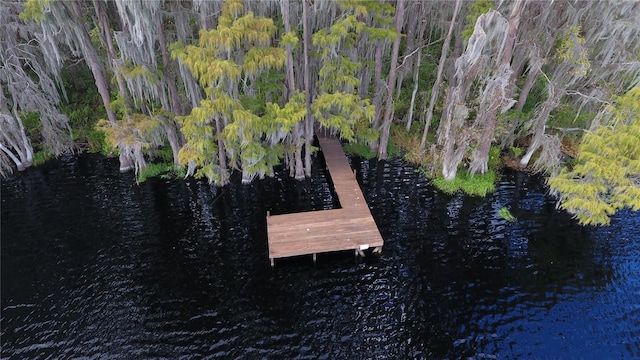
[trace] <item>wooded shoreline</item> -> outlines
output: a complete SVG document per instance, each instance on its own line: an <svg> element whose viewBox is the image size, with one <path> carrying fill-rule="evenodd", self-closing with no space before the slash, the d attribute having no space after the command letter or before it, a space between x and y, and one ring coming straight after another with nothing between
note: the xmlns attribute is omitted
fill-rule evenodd
<svg viewBox="0 0 640 360"><path fill-rule="evenodd" d="M29 0L0 3L1 62L0 69L0 173L23 169L45 157L72 151L74 142L84 142L92 149L119 156L121 171L133 170L138 177L165 171L206 178L214 185L224 186L233 170L241 172L244 183L273 174L273 167L282 163L293 178L310 177L314 126L336 133L350 145L385 160L396 147L402 147L405 159L415 164L440 187L453 187L461 179L491 178L500 155L509 155L521 167L548 174L550 190L560 198L561 206L586 224L607 224L610 215L625 207L640 210L640 119L640 3L636 1L434 1L310 1L217 1L195 2L59 1ZM576 159L565 162L567 153Z"/></svg>

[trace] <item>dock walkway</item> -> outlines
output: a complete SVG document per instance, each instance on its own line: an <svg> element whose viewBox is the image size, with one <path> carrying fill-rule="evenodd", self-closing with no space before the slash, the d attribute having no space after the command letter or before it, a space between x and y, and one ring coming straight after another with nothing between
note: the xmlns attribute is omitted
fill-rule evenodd
<svg viewBox="0 0 640 360"><path fill-rule="evenodd" d="M358 255L363 250L373 247L379 252L383 244L383 240L373 218L352 170L343 151L341 144L337 138L317 135L341 208L337 209L305 212L299 213L267 216L267 227L269 256L272 267L275 259L287 257L312 254L315 262L316 254L321 253L348 250L354 250Z"/></svg>

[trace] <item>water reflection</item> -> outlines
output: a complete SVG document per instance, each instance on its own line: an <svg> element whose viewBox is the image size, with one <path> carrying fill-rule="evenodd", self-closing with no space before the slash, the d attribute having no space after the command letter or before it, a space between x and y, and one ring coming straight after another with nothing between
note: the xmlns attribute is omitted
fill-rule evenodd
<svg viewBox="0 0 640 360"><path fill-rule="evenodd" d="M83 155L67 158L40 169L31 169L2 183L2 359L95 357L104 358L389 358L626 358L640 357L640 279L640 216L624 211L609 228L583 229L557 210L537 178L517 173L505 173L497 191L486 199L438 194L414 169L398 161L380 162L352 158L352 164L386 243L382 256L355 260L352 253L321 254L315 267L308 256L281 261L272 272L267 257L265 214L326 209L338 206L318 158L313 179L298 183L284 176L242 186L238 178L222 190L200 181L154 179L138 186L128 175L118 174L116 161ZM520 221L512 224L497 217L497 211L506 205Z"/></svg>

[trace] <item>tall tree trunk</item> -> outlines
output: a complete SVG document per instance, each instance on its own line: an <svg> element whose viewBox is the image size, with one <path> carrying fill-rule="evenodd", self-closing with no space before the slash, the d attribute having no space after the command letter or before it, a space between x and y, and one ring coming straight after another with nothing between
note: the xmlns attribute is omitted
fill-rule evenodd
<svg viewBox="0 0 640 360"><path fill-rule="evenodd" d="M396 83L397 64L398 60L401 37L402 25L404 18L404 12L405 0L398 0L395 17L395 23L396 37L393 44L390 68L388 79L388 88L385 111L384 117L384 121L382 125L380 140L380 144L378 150L378 159L383 160L387 158L387 146L389 138L390 127L393 119L393 99L394 87Z"/></svg>
<svg viewBox="0 0 640 360"><path fill-rule="evenodd" d="M13 116L10 116L8 112L4 113L5 116L11 118L8 124L2 124L2 132L0 132L0 139L4 138L4 139L10 147L6 153L10 156L16 165L19 171L21 171L32 165L33 157L33 148L26 134L23 123L18 110L17 104L14 103L12 111ZM17 154L12 154L10 149L14 149ZM9 125L9 128L5 128L5 125Z"/></svg>
<svg viewBox="0 0 640 360"><path fill-rule="evenodd" d="M462 94L453 87L450 87L449 91L446 96L445 103L446 104L443 113L443 119L440 125L442 129L438 140L443 142L442 159L442 174L445 180L450 181L456 177L458 166L463 158L468 140L468 135L464 133L464 130L460 119L455 118L463 116L457 113L456 108L460 108L464 103L464 98Z"/></svg>
<svg viewBox="0 0 640 360"><path fill-rule="evenodd" d="M477 63L471 63L466 59L461 56L455 60L456 75L450 80L448 90L445 97L443 114L438 130L438 144L442 146L442 173L445 180L450 181L456 177L458 167L467 151L470 139L470 133L466 123L469 111L466 105L466 99L473 81L481 70Z"/></svg>
<svg viewBox="0 0 640 360"><path fill-rule="evenodd" d="M177 89L176 82L172 68L172 64L170 56L169 56L163 22L159 22L158 27L158 35L157 37L164 69L164 75L169 94L170 107L170 112L178 116L182 115L182 110L179 98L179 94ZM170 146L172 150L173 160L174 166L180 167L179 155L179 151L184 142L184 136L180 129L180 125L173 119L167 119L167 120L164 126Z"/></svg>
<svg viewBox="0 0 640 360"><path fill-rule="evenodd" d="M384 42L381 40L375 44L374 64L375 63L374 69L373 90L373 96L372 103L375 107L374 119L371 125L372 128L379 129L380 127L382 115L381 116L383 93L382 70L382 65ZM379 147L379 140L377 139L372 141L370 145L371 150L377 152Z"/></svg>
<svg viewBox="0 0 640 360"><path fill-rule="evenodd" d="M83 23L82 24L83 31L77 35L83 38L78 40L83 46L82 52L85 56L85 60L92 72L96 86L103 102L108 119L113 126L117 126L117 118L115 113L111 107L111 99L107 79L103 65L98 56L95 48L88 45L92 43ZM134 165L131 159L121 147L119 159L121 172L125 172L133 169ZM74 21L82 22L82 13L77 0L70 1L73 11L74 17ZM60 3L60 6L67 6L63 3Z"/></svg>
<svg viewBox="0 0 640 360"><path fill-rule="evenodd" d="M221 176L220 184L225 185L227 182L229 177L228 174L227 169L226 152L222 135L223 130L224 126L222 119L216 117L215 121L217 142L218 152L218 157L220 172L220 178Z"/></svg>
<svg viewBox="0 0 640 360"><path fill-rule="evenodd" d="M418 53L417 64L414 69L414 77L413 79L414 83L414 87L412 91L412 94L410 103L409 112L407 116L407 120L406 131L410 131L412 123L416 95L418 91L419 73L421 59L422 49L420 49Z"/></svg>
<svg viewBox="0 0 640 360"><path fill-rule="evenodd" d="M300 125L299 123L294 126L293 136L293 140L295 147L295 154L294 156L295 160L293 172L296 180L301 180L305 178L303 162L302 161L302 146L300 130ZM294 70L294 61L291 46L286 46L286 53L287 58L286 67L286 75L288 86L288 99L290 100L294 95L296 91L296 86ZM286 33L290 33L291 29L289 11L289 0L281 0L281 5L284 28Z"/></svg>
<svg viewBox="0 0 640 360"><path fill-rule="evenodd" d="M542 60L535 59L533 60L534 64L530 66L528 74L522 89L518 97L518 101L515 106L515 110L521 111L526 103L528 96L531 90L535 84L540 69L542 64Z"/></svg>
<svg viewBox="0 0 640 360"><path fill-rule="evenodd" d="M305 118L305 174L307 177L311 177L311 145L314 134L313 133L313 119L311 111L311 92L309 48L311 39L311 35L309 27L309 20L308 16L309 8L308 0L302 0L303 8L302 20L303 24L303 46L304 68L304 80L305 94L306 110L307 112Z"/></svg>
<svg viewBox="0 0 640 360"><path fill-rule="evenodd" d="M520 167L527 167L533 155L543 142L545 136L546 124L550 114L558 105L564 93L564 89L557 89L551 81L547 86L548 95L546 100L536 108L532 121L533 122L532 126L533 134L531 142L528 149L519 162Z"/></svg>
<svg viewBox="0 0 640 360"><path fill-rule="evenodd" d="M111 101L108 84L104 68L96 52L95 48L89 46L85 46L82 50L85 56L85 60L89 66L94 76L95 83L101 96L108 118L111 123L115 124L117 120L115 113L111 108ZM75 21L81 21L83 14L82 14L77 0L72 0L71 3L75 19ZM83 32L79 35L85 38L80 40L82 44L91 44L91 41L87 32L83 24Z"/></svg>
<svg viewBox="0 0 640 360"><path fill-rule="evenodd" d="M181 147L182 146L177 133L177 129L179 128L178 124L172 119L165 119L164 130L167 135L167 139L172 150L173 161L174 167L181 167L178 155Z"/></svg>
<svg viewBox="0 0 640 360"><path fill-rule="evenodd" d="M477 148L473 150L471 162L469 166L469 172L472 174L484 174L488 172L488 164L490 148L492 143L497 122L497 116L498 112L505 104L506 93L513 84L508 81L512 79L512 71L510 63L517 36L517 32L520 22L521 17L525 4L525 0L516 0L512 13L510 17L505 41L498 60L497 67L491 79L488 83L478 113L477 123L481 126L481 132Z"/></svg>
<svg viewBox="0 0 640 360"><path fill-rule="evenodd" d="M436 78L431 90L431 96L428 110L427 108L425 123L419 149L421 152L425 150L427 137L431 121L433 116L433 112L439 93L440 84L442 80L442 76L449 50L452 35L461 4L461 0L456 0L455 6L448 32L444 41L438 66Z"/></svg>
<svg viewBox="0 0 640 360"><path fill-rule="evenodd" d="M15 164L18 171L22 171L26 169L26 167L22 161L22 160L15 156L11 150L11 149L6 148L1 142L0 145L0 151L1 151L9 157L13 162Z"/></svg>
<svg viewBox="0 0 640 360"><path fill-rule="evenodd" d="M173 66L168 50L166 37L164 29L164 25L162 21L160 21L157 28L158 32L157 37L163 65L164 69L163 73L168 89L171 108L171 112L178 116L183 114L179 98L179 94L177 89L175 76L172 70Z"/></svg>
<svg viewBox="0 0 640 360"><path fill-rule="evenodd" d="M104 7L107 3L100 0L94 0L93 2L96 15L98 28L101 30L103 40L106 45L108 61L115 76L118 87L119 93L123 100L128 113L132 108L129 92L126 86L117 62L117 57L112 38L111 30L106 9Z"/></svg>

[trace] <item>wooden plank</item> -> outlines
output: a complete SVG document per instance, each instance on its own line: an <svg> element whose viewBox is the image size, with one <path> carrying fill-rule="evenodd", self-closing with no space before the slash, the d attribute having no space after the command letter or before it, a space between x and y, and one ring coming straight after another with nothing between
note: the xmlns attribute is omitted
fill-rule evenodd
<svg viewBox="0 0 640 360"><path fill-rule="evenodd" d="M269 252L270 259L278 258L337 251L364 249L370 247L381 247L384 242L378 230L361 190L351 169L338 139L334 138L319 136L319 141L341 208L337 209L269 216L267 218L267 225Z"/></svg>

